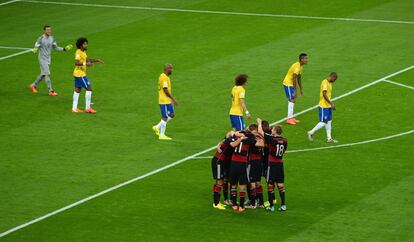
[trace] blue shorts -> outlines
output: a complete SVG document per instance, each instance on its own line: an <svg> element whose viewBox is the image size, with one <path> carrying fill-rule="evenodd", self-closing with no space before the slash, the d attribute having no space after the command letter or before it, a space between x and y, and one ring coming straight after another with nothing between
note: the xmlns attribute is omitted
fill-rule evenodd
<svg viewBox="0 0 414 242"><path fill-rule="evenodd" d="M88 78L86 77L88 76L83 76L85 77L74 77L75 87L76 88L89 88L90 86L90 82Z"/></svg>
<svg viewBox="0 0 414 242"><path fill-rule="evenodd" d="M293 86L285 86L284 84L284 88L286 96L289 100L294 99L294 95L295 89Z"/></svg>
<svg viewBox="0 0 414 242"><path fill-rule="evenodd" d="M162 117L167 117L172 115L170 114L174 114L174 108L172 104L159 104L161 112Z"/></svg>
<svg viewBox="0 0 414 242"><path fill-rule="evenodd" d="M244 119L243 116L234 115L230 115L230 119L232 127L233 128L237 131L243 130L245 127Z"/></svg>
<svg viewBox="0 0 414 242"><path fill-rule="evenodd" d="M324 108L318 107L319 121L322 122L327 122L332 120L332 108Z"/></svg>

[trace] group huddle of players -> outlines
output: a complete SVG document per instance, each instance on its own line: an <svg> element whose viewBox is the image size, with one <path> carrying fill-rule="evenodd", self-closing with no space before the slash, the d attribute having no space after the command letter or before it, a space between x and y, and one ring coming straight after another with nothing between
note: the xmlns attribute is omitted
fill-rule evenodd
<svg viewBox="0 0 414 242"><path fill-rule="evenodd" d="M217 209L226 209L226 205L230 205L234 211L243 212L247 208L255 209L258 208L266 208L267 211L275 211L274 203L275 197L274 189L276 182L281 201L281 205L278 211L286 211L284 181L283 155L287 148L288 143L286 138L282 137L282 128L279 126L270 127L268 122L257 118L257 124L250 124L246 129L239 131L231 131L227 133L225 138L218 145L217 150L212 160L212 169L213 177L215 182L213 186L213 207ZM262 176L266 178L268 198L268 206L265 207L263 192L261 181ZM219 201L223 192L224 200L224 204ZM239 202L236 200L239 194ZM249 198L246 202L246 196Z"/></svg>

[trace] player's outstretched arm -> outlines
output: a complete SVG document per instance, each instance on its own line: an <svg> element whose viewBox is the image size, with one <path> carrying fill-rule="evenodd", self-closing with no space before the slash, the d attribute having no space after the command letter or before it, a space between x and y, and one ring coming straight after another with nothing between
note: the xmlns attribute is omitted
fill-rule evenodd
<svg viewBox="0 0 414 242"><path fill-rule="evenodd" d="M100 59L87 58L87 62L93 63L104 64L104 61Z"/></svg>
<svg viewBox="0 0 414 242"><path fill-rule="evenodd" d="M257 118L258 129L258 133L262 136L264 137L264 131L262 127L262 120L259 118Z"/></svg>

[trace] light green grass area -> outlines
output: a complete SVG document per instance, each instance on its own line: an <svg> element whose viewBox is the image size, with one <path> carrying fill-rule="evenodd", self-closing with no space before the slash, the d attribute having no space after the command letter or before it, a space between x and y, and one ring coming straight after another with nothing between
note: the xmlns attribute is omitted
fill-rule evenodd
<svg viewBox="0 0 414 242"><path fill-rule="evenodd" d="M40 72L35 54L29 53L1 61L2 83L0 95L0 233L120 183L152 171L217 144L230 127L228 113L234 76L240 73L249 73L246 101L254 120L257 116L272 122L286 117L287 102L281 83L287 70L301 52L309 53L309 63L303 70L304 96L299 98L295 107L297 112L318 104L320 82L332 71L338 72L340 78L333 86L334 97L413 65L414 24L317 20L286 18L76 6L19 2L0 7L0 42L0 46L32 47L44 24L51 24L56 39L61 46L75 42L80 35L89 38L88 56L102 58L106 63L87 70L94 89L92 99L97 115L71 114L74 52L53 53L51 70L53 85L59 97L48 97L45 83L39 84L39 94L32 94L28 86ZM412 157L414 135L409 135L373 143L333 149L286 154L286 183L288 212L269 214L262 210L248 211L244 214L214 210L212 206L210 159L194 159L129 185L5 236L0 241L202 241L227 240L354 241L408 241L412 238L414 186ZM343 144L375 139L413 130L414 90L387 83L379 83L337 101L333 119L333 136ZM100 0L89 3L136 6L332 17L413 21L414 5L408 0L355 1L275 1L271 0L247 1L198 1ZM170 142L160 142L150 128L160 120L157 96L157 79L165 63L172 63L175 69L172 77L173 93L181 104L176 109L176 118L168 124L167 133L174 140ZM318 122L316 109L297 117L303 122L294 127L283 125L284 134L289 140L289 150L325 147L325 130L319 130L313 143L307 142L306 133ZM414 87L414 69L389 79ZM0 56L8 55L9 50L0 49ZM84 107L84 91L78 105Z"/></svg>

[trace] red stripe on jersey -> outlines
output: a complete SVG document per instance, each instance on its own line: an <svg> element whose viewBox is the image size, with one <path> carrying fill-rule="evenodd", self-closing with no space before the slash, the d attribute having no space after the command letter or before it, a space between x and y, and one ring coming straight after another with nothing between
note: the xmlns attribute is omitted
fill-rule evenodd
<svg viewBox="0 0 414 242"><path fill-rule="evenodd" d="M247 157L247 156L240 155L236 154L233 154L232 157L232 161L235 162L239 162L246 163L248 162Z"/></svg>
<svg viewBox="0 0 414 242"><path fill-rule="evenodd" d="M262 157L261 154L257 154L251 153L249 155L249 160L261 160Z"/></svg>
<svg viewBox="0 0 414 242"><path fill-rule="evenodd" d="M281 163L285 161L283 159L279 159L273 156L269 156L269 162L276 163Z"/></svg>

